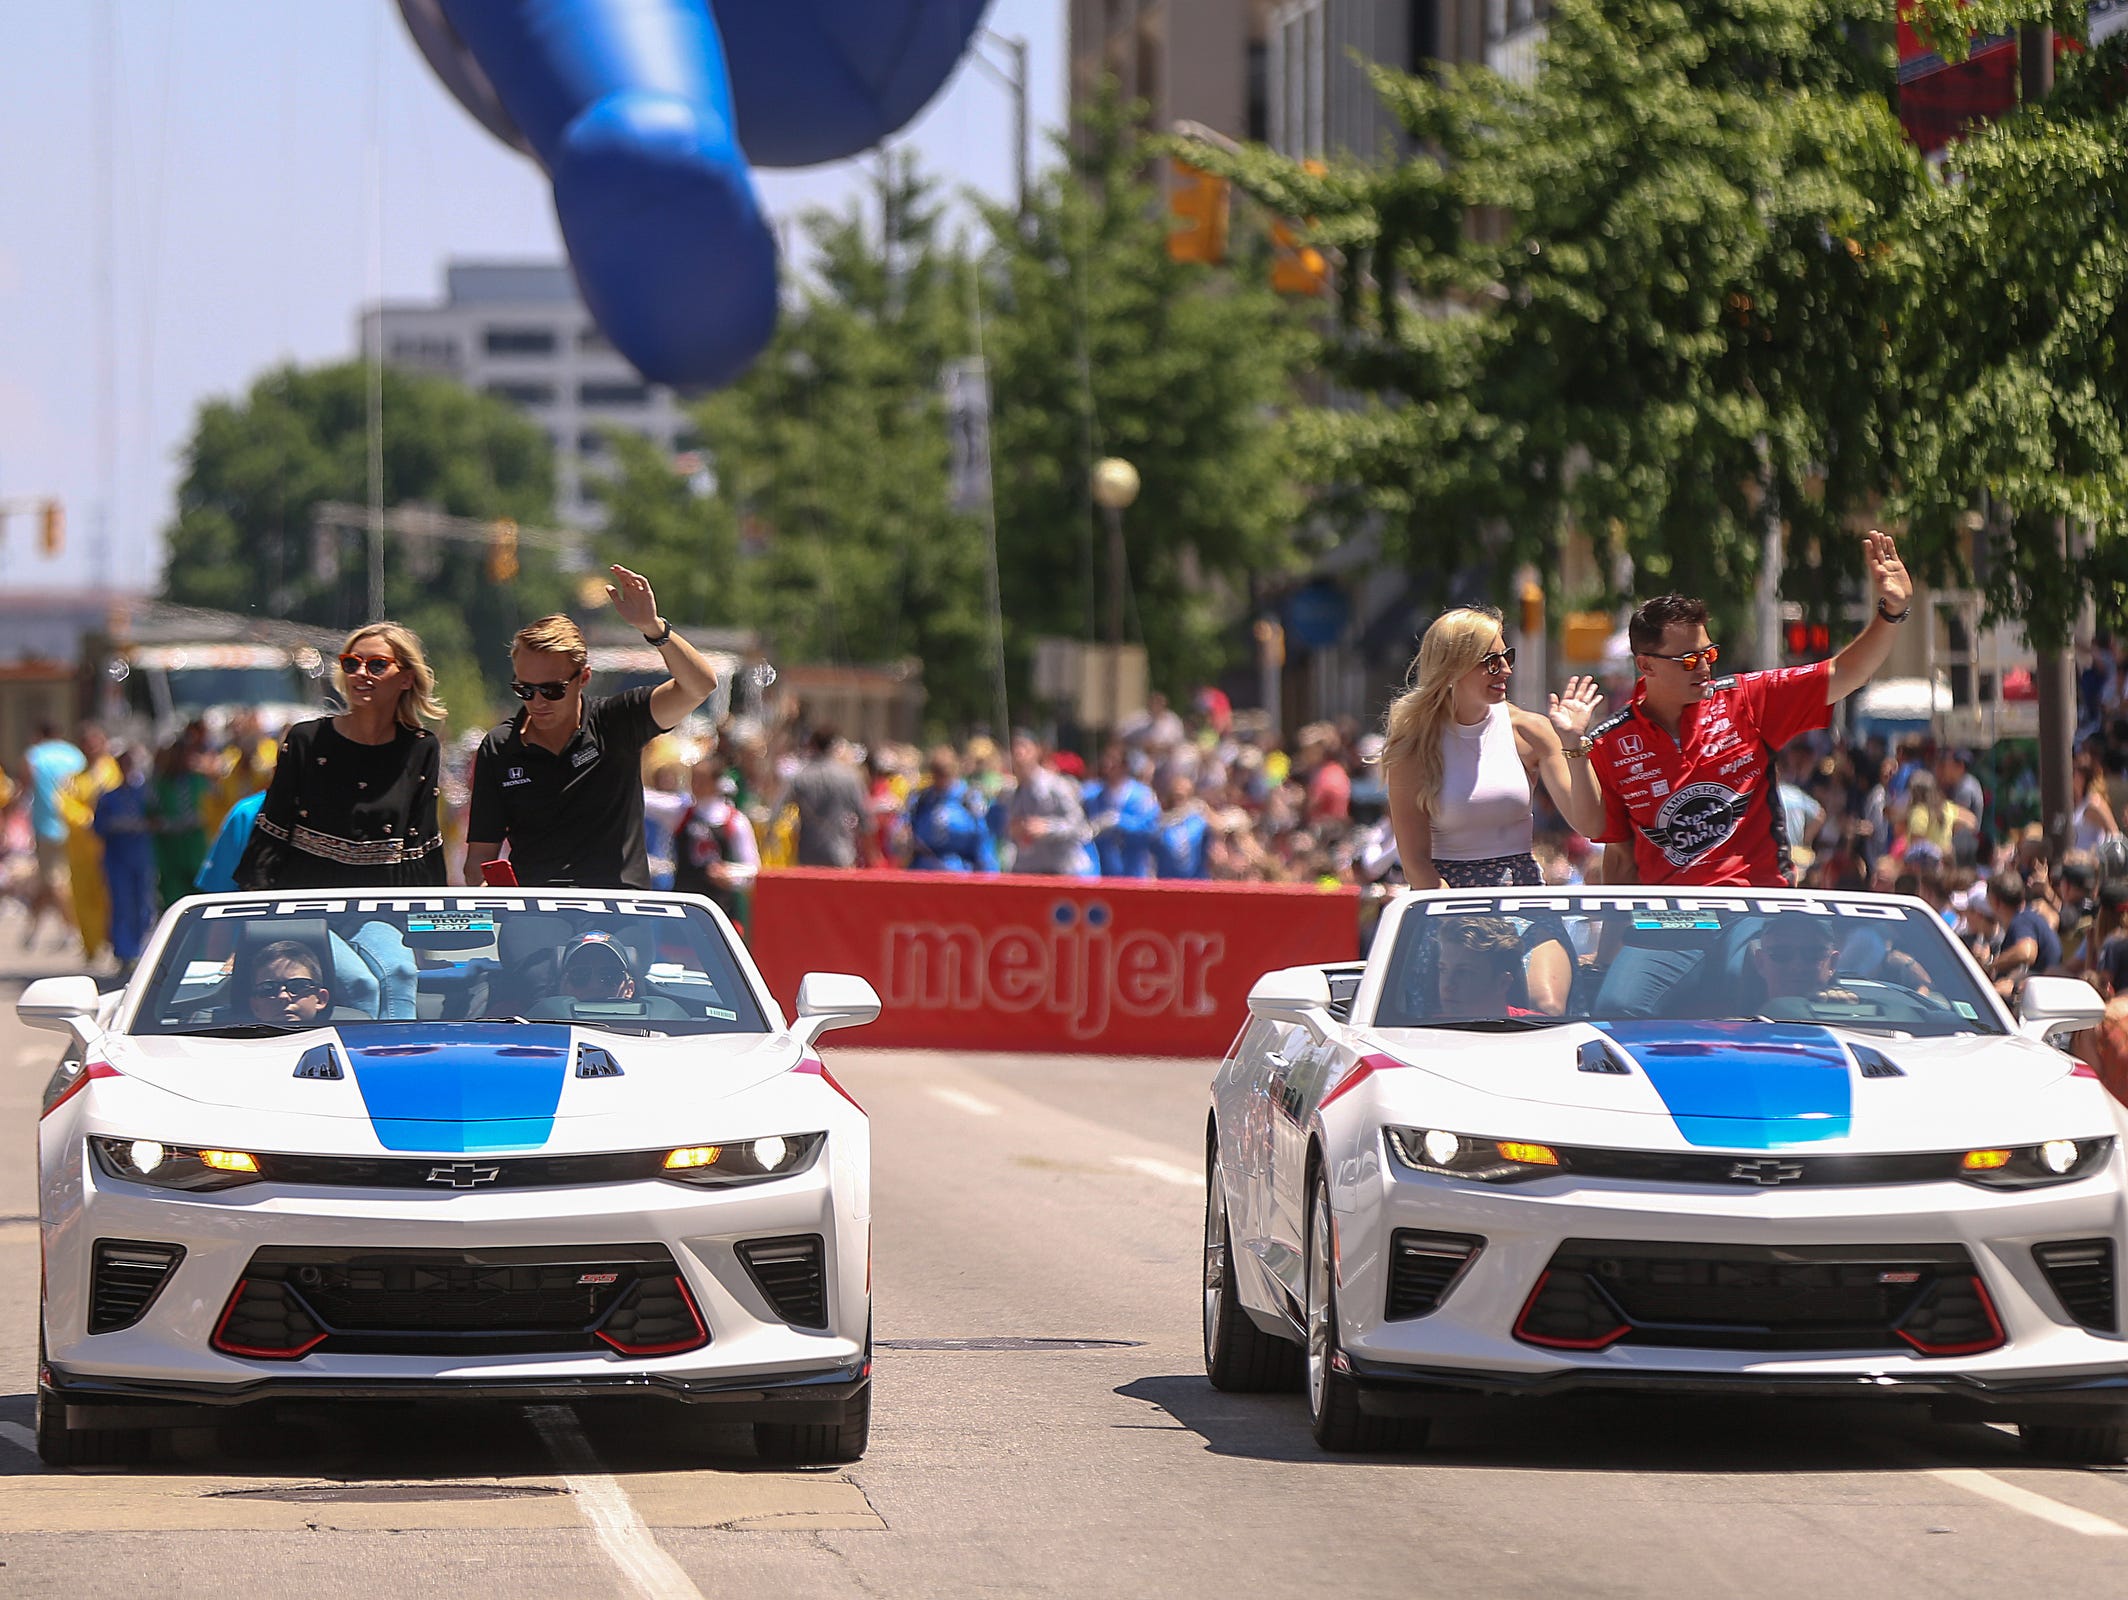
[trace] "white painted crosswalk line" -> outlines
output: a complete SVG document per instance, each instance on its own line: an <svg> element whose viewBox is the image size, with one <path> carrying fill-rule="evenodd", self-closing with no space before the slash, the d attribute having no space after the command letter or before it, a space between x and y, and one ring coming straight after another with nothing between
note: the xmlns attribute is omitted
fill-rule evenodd
<svg viewBox="0 0 2128 1600"><path fill-rule="evenodd" d="M1116 1156L1114 1163L1129 1170L1175 1186L1201 1190L1203 1186L1203 1178L1201 1174L1184 1166L1155 1158L1132 1156Z"/></svg>
<svg viewBox="0 0 2128 1600"><path fill-rule="evenodd" d="M0 1438L33 1455L36 1454L36 1443L34 1435L31 1430L17 1423L9 1421L0 1421Z"/></svg>
<svg viewBox="0 0 2128 1600"><path fill-rule="evenodd" d="M934 1086L928 1090L931 1097L966 1114L978 1116L994 1116L999 1114L1000 1107L975 1096L953 1088Z"/></svg>
<svg viewBox="0 0 2128 1600"><path fill-rule="evenodd" d="M601 1546L626 1579L632 1593L644 1600L704 1600L700 1590L660 1544L617 1480L606 1472L567 1406L533 1406L525 1411L563 1474L579 1508Z"/></svg>
<svg viewBox="0 0 2128 1600"><path fill-rule="evenodd" d="M2102 1516L2066 1504L2008 1482L1983 1470L1963 1468L1941 1468L1928 1471L1933 1478L2071 1532L2094 1537L2128 1537L2128 1527Z"/></svg>

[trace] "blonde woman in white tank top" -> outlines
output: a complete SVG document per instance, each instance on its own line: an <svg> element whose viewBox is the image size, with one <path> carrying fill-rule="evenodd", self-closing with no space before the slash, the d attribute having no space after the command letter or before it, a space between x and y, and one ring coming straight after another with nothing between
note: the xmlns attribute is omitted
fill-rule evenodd
<svg viewBox="0 0 2128 1600"><path fill-rule="evenodd" d="M1508 703L1515 654L1505 641L1497 611L1466 607L1439 617L1425 634L1406 689L1389 710L1382 766L1389 811L1407 880L1413 888L1539 886L1543 880L1532 853L1534 784L1541 779L1570 826L1592 839L1603 831L1603 798L1582 746L1602 697L1591 678L1574 678L1541 716ZM1571 957L1561 940L1536 943L1525 965L1531 1006L1555 1016L1564 1011L1572 972Z"/></svg>

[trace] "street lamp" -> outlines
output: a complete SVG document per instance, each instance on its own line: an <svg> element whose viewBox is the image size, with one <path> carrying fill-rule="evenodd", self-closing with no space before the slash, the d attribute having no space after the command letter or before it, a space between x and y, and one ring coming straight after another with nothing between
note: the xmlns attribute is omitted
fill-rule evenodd
<svg viewBox="0 0 2128 1600"><path fill-rule="evenodd" d="M1110 456L1095 463L1091 477L1091 496L1104 513L1108 532L1107 703L1109 727L1114 727L1121 717L1121 663L1126 572L1122 514L1136 500L1141 486L1140 476L1130 461Z"/></svg>

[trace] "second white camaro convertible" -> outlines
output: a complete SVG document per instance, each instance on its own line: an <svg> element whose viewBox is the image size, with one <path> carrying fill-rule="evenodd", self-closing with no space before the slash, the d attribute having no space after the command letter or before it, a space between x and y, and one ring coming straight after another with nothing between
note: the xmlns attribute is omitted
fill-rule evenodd
<svg viewBox="0 0 2128 1600"><path fill-rule="evenodd" d="M2038 1454L2094 1461L2128 1455L2128 1357L2119 1274L2128 1239L2128 1113L2057 1042L2100 1016L2099 996L2079 980L2032 978L2014 1017L1932 911L1918 900L1794 891L1438 891L1393 902L1366 963L1278 970L1254 986L1249 1021L1215 1079L1209 1133L1204 1318L1208 1373L1225 1390L1305 1386L1316 1439L1333 1450L1420 1443L1426 1420L1481 1396L1543 1395L1590 1389L1918 1399L1948 1418L2012 1421ZM1558 1015L1533 1001L1532 990L1566 998Z"/></svg>
<svg viewBox="0 0 2128 1600"><path fill-rule="evenodd" d="M812 1052L822 1030L873 1020L880 1002L862 978L808 976L789 1026L729 924L704 900L674 894L442 889L200 897L166 914L128 988L102 997L88 977L43 979L23 993L19 1015L72 1039L47 1092L38 1136L44 1262L36 1442L54 1464L128 1457L159 1427L209 1422L251 1402L453 1397L576 1401L640 1396L701 1403L717 1421L753 1421L762 1453L800 1462L854 1459L867 1445L871 1363L869 1123Z"/></svg>

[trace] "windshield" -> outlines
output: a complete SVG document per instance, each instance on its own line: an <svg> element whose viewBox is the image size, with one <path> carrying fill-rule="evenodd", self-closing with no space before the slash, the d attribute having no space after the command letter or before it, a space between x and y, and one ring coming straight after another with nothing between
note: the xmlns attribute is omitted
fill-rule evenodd
<svg viewBox="0 0 2128 1600"><path fill-rule="evenodd" d="M169 670L168 680L173 710L184 714L219 706L244 706L272 703L306 703L317 698L316 685L294 666L272 667L192 667Z"/></svg>
<svg viewBox="0 0 2128 1600"><path fill-rule="evenodd" d="M562 893L513 901L470 893L429 896L270 897L195 907L175 927L132 1024L133 1034L255 1036L336 1024L456 1021L570 1022L620 1031L666 1035L765 1032L769 1025L723 933L708 911L682 902Z"/></svg>
<svg viewBox="0 0 2128 1600"><path fill-rule="evenodd" d="M1807 1022L1918 1035L2003 1032L1994 1007L1932 912L1890 900L1720 898L1571 892L1455 898L1416 904L1403 916L1373 1020L1381 1027L1544 1027L1566 1021L1662 1020Z"/></svg>

